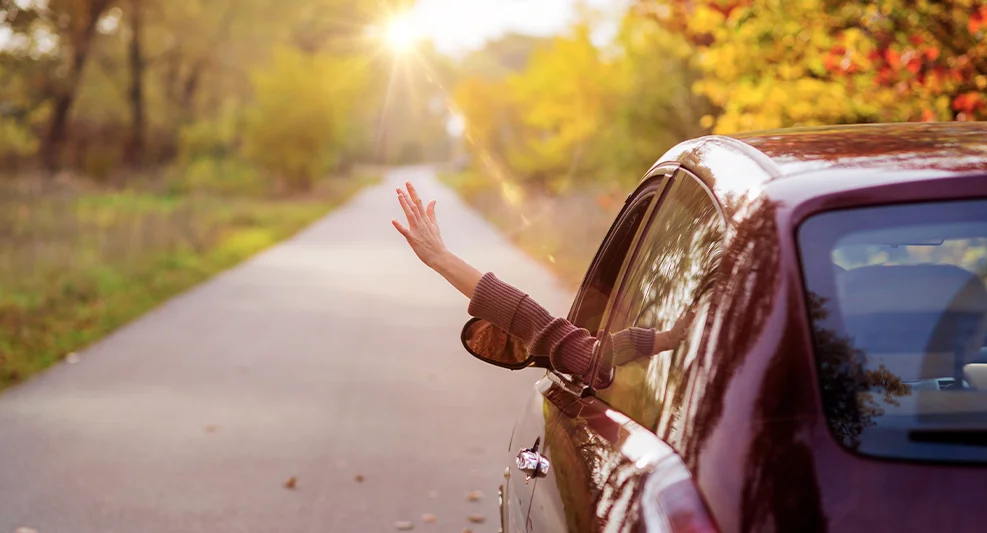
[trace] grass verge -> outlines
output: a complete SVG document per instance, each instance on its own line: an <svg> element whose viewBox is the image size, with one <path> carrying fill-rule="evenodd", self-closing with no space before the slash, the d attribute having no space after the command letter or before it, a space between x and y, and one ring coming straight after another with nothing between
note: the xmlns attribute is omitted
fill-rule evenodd
<svg viewBox="0 0 987 533"><path fill-rule="evenodd" d="M279 199L158 194L136 191L79 190L19 193L12 189L0 192L0 390L22 381L93 342L164 301L301 230L345 201L375 179L368 177L355 177L336 181L303 198Z"/></svg>

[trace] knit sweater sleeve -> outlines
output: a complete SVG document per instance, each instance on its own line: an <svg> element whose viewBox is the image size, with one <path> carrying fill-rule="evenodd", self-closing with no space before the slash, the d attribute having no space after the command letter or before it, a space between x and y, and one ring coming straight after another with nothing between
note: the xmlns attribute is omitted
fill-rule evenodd
<svg viewBox="0 0 987 533"><path fill-rule="evenodd" d="M480 279L469 304L469 315L484 319L505 331L521 339L530 353L538 355L547 355L556 370L586 378L589 373L596 340L587 329L577 327L564 318L553 317L550 313L526 294L514 287L500 280L492 273L487 273Z"/></svg>

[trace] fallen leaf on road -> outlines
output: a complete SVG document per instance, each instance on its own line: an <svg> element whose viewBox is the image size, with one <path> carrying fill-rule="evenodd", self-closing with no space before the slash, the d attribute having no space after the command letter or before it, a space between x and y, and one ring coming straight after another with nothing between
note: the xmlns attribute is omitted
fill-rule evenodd
<svg viewBox="0 0 987 533"><path fill-rule="evenodd" d="M463 529L461 533L472 533L472 531L470 529L466 528L464 529Z"/></svg>
<svg viewBox="0 0 987 533"><path fill-rule="evenodd" d="M412 530L414 526L411 522L407 521L399 521L395 522L395 528L398 530Z"/></svg>
<svg viewBox="0 0 987 533"><path fill-rule="evenodd" d="M466 496L467 500L473 502L478 501L483 498L483 493L478 490L474 490L467 493Z"/></svg>
<svg viewBox="0 0 987 533"><path fill-rule="evenodd" d="M424 523L434 523L437 521L437 517L434 514L426 513L421 516Z"/></svg>
<svg viewBox="0 0 987 533"><path fill-rule="evenodd" d="M20 527L16 529L15 533L37 533L39 532L35 529L27 527Z"/></svg>
<svg viewBox="0 0 987 533"><path fill-rule="evenodd" d="M473 523L481 523L485 522L485 517L481 515L468 515L468 520Z"/></svg>
<svg viewBox="0 0 987 533"><path fill-rule="evenodd" d="M68 354L65 359L65 361L69 364L74 364L78 363L81 359L79 355L75 352Z"/></svg>
<svg viewBox="0 0 987 533"><path fill-rule="evenodd" d="M296 488L297 484L297 480L295 476L292 476L284 483L284 487L288 489L294 490Z"/></svg>
<svg viewBox="0 0 987 533"><path fill-rule="evenodd" d="M357 483L362 483L365 479L363 475L357 474L354 479Z"/></svg>
<svg viewBox="0 0 987 533"><path fill-rule="evenodd" d="M205 431L209 433L212 433L218 430L219 426L214 424L209 424L204 427Z"/></svg>

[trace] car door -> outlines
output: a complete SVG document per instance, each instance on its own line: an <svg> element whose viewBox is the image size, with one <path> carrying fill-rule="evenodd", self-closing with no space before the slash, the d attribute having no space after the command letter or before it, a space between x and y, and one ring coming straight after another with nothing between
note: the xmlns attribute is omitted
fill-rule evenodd
<svg viewBox="0 0 987 533"><path fill-rule="evenodd" d="M550 406L545 415L550 429L544 448L554 456L554 478L544 478L533 498L529 517L531 531L628 531L646 528L654 521L673 531L689 527L698 532L712 528L710 518L684 463L675 452L675 442L687 425L680 415L697 383L695 352L705 329L709 297L716 273L725 227L724 215L705 186L685 171L677 171L672 175L655 177L662 182L659 195L631 249L622 260L615 291L611 291L601 314L601 340L632 329L668 331L684 316L690 317L673 344L655 354L643 353L630 355L615 343L602 342L596 358L602 380L593 383L575 402Z"/></svg>
<svg viewBox="0 0 987 533"><path fill-rule="evenodd" d="M508 469L504 492L504 527L510 532L541 530L540 514L532 518L529 514L530 507L536 500L541 486L546 484L554 491L558 483L555 451L546 446L546 437L552 434L559 418L552 413L571 408L586 388L578 378L555 372L550 372L535 385L535 392L516 423L510 451L516 455L525 450L535 450L549 466L545 477L531 479L514 463ZM631 249L644 220L649 216L664 183L661 179L656 178L640 187L638 193L630 195L604 240L577 296L569 316L573 323L595 333L600 329L607 301L616 283L624 258Z"/></svg>
<svg viewBox="0 0 987 533"><path fill-rule="evenodd" d="M541 453L550 466L551 459L543 450L547 430L551 431L544 418L545 404L550 402L549 397L558 393L556 383L548 374L534 385L534 392L527 401L515 424L508 450L512 454L509 460L509 465L505 471L505 481L500 493L502 514L501 520L504 530L510 533L523 533L528 529L527 520L529 507L534 493L540 481L539 476L531 476L528 472L522 471L514 456L526 451L536 454Z"/></svg>

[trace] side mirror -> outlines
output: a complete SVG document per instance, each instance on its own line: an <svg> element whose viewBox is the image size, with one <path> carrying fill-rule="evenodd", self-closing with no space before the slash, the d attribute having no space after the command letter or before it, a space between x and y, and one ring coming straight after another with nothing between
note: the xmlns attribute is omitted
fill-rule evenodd
<svg viewBox="0 0 987 533"><path fill-rule="evenodd" d="M513 336L489 322L478 318L472 318L465 325L462 331L461 338L464 348L472 355L490 364L513 370L517 370L533 366L543 368L550 368L549 358L545 356L534 356L529 353L519 338Z"/></svg>

